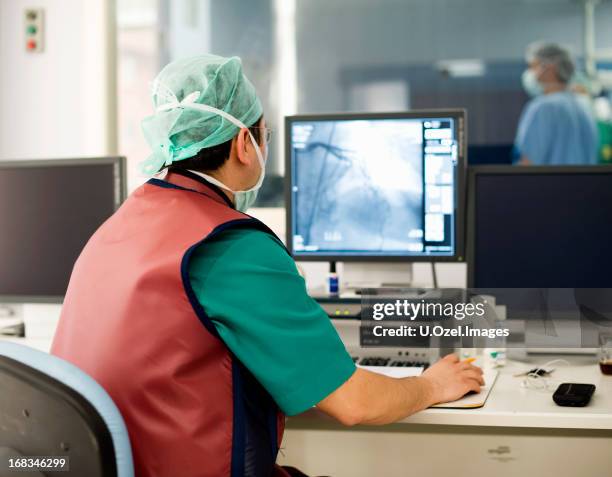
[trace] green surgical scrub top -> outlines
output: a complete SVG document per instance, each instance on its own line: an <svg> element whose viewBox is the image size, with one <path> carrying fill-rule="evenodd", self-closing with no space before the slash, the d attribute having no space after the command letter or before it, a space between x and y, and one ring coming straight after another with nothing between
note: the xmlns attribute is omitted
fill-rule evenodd
<svg viewBox="0 0 612 477"><path fill-rule="evenodd" d="M250 371L273 398L286 415L294 415L304 411L319 402L343 384L354 372L355 366L327 315L307 293L304 279L299 274L294 262L277 239L262 231L249 229L232 229L223 232L207 241L194 252L189 268L190 283L198 300L214 324L224 342L233 353Z"/></svg>

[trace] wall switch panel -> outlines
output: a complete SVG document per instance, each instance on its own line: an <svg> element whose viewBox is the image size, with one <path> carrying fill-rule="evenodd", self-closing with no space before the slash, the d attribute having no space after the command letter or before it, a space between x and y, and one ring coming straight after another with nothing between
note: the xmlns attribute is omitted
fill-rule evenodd
<svg viewBox="0 0 612 477"><path fill-rule="evenodd" d="M26 51L32 53L42 53L44 50L44 10L40 8L29 8L24 10L24 39Z"/></svg>

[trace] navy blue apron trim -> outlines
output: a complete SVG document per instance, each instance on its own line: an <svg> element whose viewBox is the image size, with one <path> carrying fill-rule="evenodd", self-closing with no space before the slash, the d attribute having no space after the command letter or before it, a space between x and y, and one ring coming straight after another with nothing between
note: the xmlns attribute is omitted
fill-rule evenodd
<svg viewBox="0 0 612 477"><path fill-rule="evenodd" d="M239 361L228 348L232 361L232 380L233 414L231 466L231 477L243 477L245 473L246 425L245 399L243 381ZM244 228L251 228L272 233L265 224L253 218L247 218L233 220L219 225L205 238L190 247L184 255L181 264L181 276L185 292L194 311L200 321L211 334L221 340L217 329L197 298L190 282L189 275L189 265L194 252L201 245L215 236L229 229ZM269 427L271 435L273 453L274 457L278 450L278 431L275 422L273 428L270 422ZM277 413L277 407L273 406L269 412Z"/></svg>
<svg viewBox="0 0 612 477"><path fill-rule="evenodd" d="M173 189L183 189L183 188L165 181L164 181L160 179L152 178L147 181L148 185L149 184L157 186L164 188Z"/></svg>
<svg viewBox="0 0 612 477"><path fill-rule="evenodd" d="M232 438L231 473L231 477L243 477L245 474L246 433L245 427L246 425L246 418L244 406L243 383L240 366L236 359L232 354L232 380L233 402L233 421Z"/></svg>
<svg viewBox="0 0 612 477"><path fill-rule="evenodd" d="M247 218L233 220L222 224L218 226L208 235L203 239L191 246L184 255L181 262L181 275L184 289L192 307L201 322L212 335L220 338L216 328L197 298L191 284L189 277L189 267L193 254L197 248L217 235L229 229L240 228L249 228L258 229L266 233L266 230L259 225L261 224L267 229L265 225L255 219Z"/></svg>
<svg viewBox="0 0 612 477"><path fill-rule="evenodd" d="M270 441L271 449L271 453L275 460L278 453L279 446L278 439L278 410L274 408L269 410L268 423L269 432L271 437Z"/></svg>

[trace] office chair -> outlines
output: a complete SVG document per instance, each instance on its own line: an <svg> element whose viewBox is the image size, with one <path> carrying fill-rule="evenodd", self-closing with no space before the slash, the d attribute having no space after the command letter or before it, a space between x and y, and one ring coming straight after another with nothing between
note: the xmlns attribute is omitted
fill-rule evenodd
<svg viewBox="0 0 612 477"><path fill-rule="evenodd" d="M133 461L128 434L123 419L114 403L103 388L89 376L75 366L55 356L15 343L0 341L0 459L0 475L42 476L52 469L42 469L32 473L7 472L8 457L53 456L69 457L69 471L60 473L62 476L95 477L134 477Z"/></svg>

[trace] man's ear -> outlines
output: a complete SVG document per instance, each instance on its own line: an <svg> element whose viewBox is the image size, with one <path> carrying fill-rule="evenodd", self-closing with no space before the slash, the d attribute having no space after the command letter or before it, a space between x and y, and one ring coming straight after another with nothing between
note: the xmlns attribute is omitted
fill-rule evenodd
<svg viewBox="0 0 612 477"><path fill-rule="evenodd" d="M242 128L239 132L235 139L236 154L240 162L245 163L247 162L247 147L249 144L249 133L248 129Z"/></svg>

